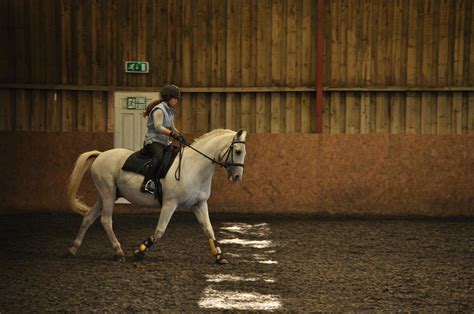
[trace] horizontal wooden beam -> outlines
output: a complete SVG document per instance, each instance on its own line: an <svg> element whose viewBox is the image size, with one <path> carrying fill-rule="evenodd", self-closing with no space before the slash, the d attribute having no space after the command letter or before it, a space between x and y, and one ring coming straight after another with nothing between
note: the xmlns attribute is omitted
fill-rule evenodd
<svg viewBox="0 0 474 314"><path fill-rule="evenodd" d="M326 86L323 91L332 92L470 92L474 91L474 86L456 86L434 87L410 86L353 86L349 87L333 86ZM46 90L66 90L89 91L131 91L158 92L162 87L139 87L117 86L68 85L46 84L28 84L0 83L0 89L23 89ZM273 92L315 92L315 87L299 86L295 87L273 86L267 87L181 87L182 92L189 93L250 93Z"/></svg>

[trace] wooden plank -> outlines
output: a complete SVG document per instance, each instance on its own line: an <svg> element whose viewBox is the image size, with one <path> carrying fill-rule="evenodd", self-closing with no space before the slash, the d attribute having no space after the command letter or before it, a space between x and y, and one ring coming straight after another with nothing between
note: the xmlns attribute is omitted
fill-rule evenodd
<svg viewBox="0 0 474 314"><path fill-rule="evenodd" d="M431 93L422 93L421 96L421 134L432 134L436 133L436 120L433 119L436 113L436 107L433 108L434 100Z"/></svg>
<svg viewBox="0 0 474 314"><path fill-rule="evenodd" d="M111 133L115 131L115 101L114 92L107 92L106 95L107 116L107 132Z"/></svg>
<svg viewBox="0 0 474 314"><path fill-rule="evenodd" d="M232 1L227 3L227 43L226 52L227 62L226 66L227 70L226 77L226 81L228 86L235 86L239 85L241 76L240 72L241 66L240 57L241 53L240 49L241 41L240 43L241 15L241 1Z"/></svg>
<svg viewBox="0 0 474 314"><path fill-rule="evenodd" d="M46 91L46 108L47 112L46 123L46 127L47 131L55 131L57 132L62 130L62 109L60 95L57 91Z"/></svg>
<svg viewBox="0 0 474 314"><path fill-rule="evenodd" d="M251 103L251 94L249 93L243 93L241 96L241 123L240 127L247 129L250 132L255 132L255 126L251 124L251 120L252 110L253 105ZM261 94L256 94L259 95ZM257 98L258 100L258 95Z"/></svg>
<svg viewBox="0 0 474 314"><path fill-rule="evenodd" d="M311 48L314 41L312 34L312 0L303 0L302 7L302 36L301 40L302 44L302 59L301 78L300 85L311 85L311 74L313 71L311 60ZM306 127L303 127L303 120L302 122L302 128L306 129ZM308 100L309 105L309 99L307 97L303 97ZM272 61L272 66L274 64Z"/></svg>
<svg viewBox="0 0 474 314"><path fill-rule="evenodd" d="M285 116L286 116L285 123L285 132L288 133L295 133L296 121L295 122L296 101L296 97L295 93L287 93L286 98L286 108L285 106L286 111Z"/></svg>
<svg viewBox="0 0 474 314"><path fill-rule="evenodd" d="M92 92L92 132L107 132L107 101L104 92Z"/></svg>
<svg viewBox="0 0 474 314"><path fill-rule="evenodd" d="M57 13L56 9L57 1L51 0L45 0L41 2L43 21L42 30L44 33L44 41L42 45L44 56L44 72L45 70L44 78L46 83L54 83L58 81L61 64L57 62L59 58L58 44L57 39L57 28L56 21Z"/></svg>
<svg viewBox="0 0 474 314"><path fill-rule="evenodd" d="M254 54L252 42L252 35L253 31L252 26L252 13L253 9L251 0L243 0L242 4L241 39L241 57L242 61L241 66L241 86L251 86L252 82L252 74L254 73L251 68L252 64L252 59L255 55ZM248 100L246 98L246 103ZM244 98L244 95L241 96ZM244 104L244 100L242 104Z"/></svg>
<svg viewBox="0 0 474 314"><path fill-rule="evenodd" d="M420 99L416 93L409 92L407 93L406 108L406 134L415 134L419 133L419 123L420 122L419 115L420 111L421 113L419 102Z"/></svg>
<svg viewBox="0 0 474 314"><path fill-rule="evenodd" d="M211 6L212 7L211 24L212 37L211 38L211 82L213 86L221 86L225 85L226 79L226 19L227 9L226 5L218 3L214 1Z"/></svg>
<svg viewBox="0 0 474 314"><path fill-rule="evenodd" d="M61 91L62 97L61 96L62 103L62 132L72 132L77 130L77 115L76 117L77 109L76 92L70 91Z"/></svg>
<svg viewBox="0 0 474 314"><path fill-rule="evenodd" d="M234 106L236 95L235 93L228 93L227 95L226 93L225 112L225 128L232 129L234 128L234 110L235 104Z"/></svg>
<svg viewBox="0 0 474 314"><path fill-rule="evenodd" d="M256 124L255 128L255 132L258 133L264 133L266 129L265 117L266 111L265 113L266 101L266 94L264 93L260 93L256 94L256 120L255 124Z"/></svg>
<svg viewBox="0 0 474 314"><path fill-rule="evenodd" d="M395 92L392 96L390 110L390 133L393 134L399 134L403 130L402 125L403 125L402 120L402 118L401 109L403 105L402 102L402 97L401 93L397 92Z"/></svg>
<svg viewBox="0 0 474 314"><path fill-rule="evenodd" d="M371 0L363 0L362 4L363 8L361 15L362 23L361 47L362 51L362 63L361 61L359 72L361 76L360 81L366 84L370 84L372 81L371 71L372 63L372 54L371 47L372 43L371 34L371 18L372 20L371 11Z"/></svg>
<svg viewBox="0 0 474 314"><path fill-rule="evenodd" d="M211 116L210 121L210 128L211 130L219 128L224 128L225 126L225 122L223 118L224 117L225 117L223 110L224 109L222 105L224 103L222 100L222 96L216 93L212 93L211 96L210 112Z"/></svg>
<svg viewBox="0 0 474 314"><path fill-rule="evenodd" d="M207 94L197 94L196 99L196 131L199 132L207 132L210 130L209 123L209 114L210 114L208 105L207 104Z"/></svg>
<svg viewBox="0 0 474 314"><path fill-rule="evenodd" d="M72 59L72 43L71 24L72 6L70 1L60 1L61 29L61 62L62 65L61 70L61 84L67 84L72 83L72 76L71 71L72 62L68 62Z"/></svg>
<svg viewBox="0 0 474 314"><path fill-rule="evenodd" d="M43 76L44 72L42 68L43 63L41 59L41 56L43 45L44 32L41 31L40 10L40 5L39 1L33 1L29 3L30 11L26 13L29 14L30 25L29 32L29 39L31 47L38 47L35 49L31 49L30 52L31 76L31 82L43 82Z"/></svg>
<svg viewBox="0 0 474 314"><path fill-rule="evenodd" d="M447 111L448 103L447 98L447 94L444 92L442 92L437 94L437 103L436 101L437 108L436 133L439 134L449 134L451 130L447 128L448 115Z"/></svg>
<svg viewBox="0 0 474 314"><path fill-rule="evenodd" d="M369 122L371 118L370 114L370 110L371 94L368 92L362 92L361 95L360 108L361 106L360 123L360 130L361 134L366 134L370 133L370 126Z"/></svg>
<svg viewBox="0 0 474 314"><path fill-rule="evenodd" d="M19 89L15 91L15 131L31 131L31 109L30 102L31 94L29 90L23 90Z"/></svg>
<svg viewBox="0 0 474 314"><path fill-rule="evenodd" d="M417 74L416 70L417 66L417 47L418 23L419 25L418 17L418 13L417 0L410 0L408 10L409 10L408 33L407 63L407 85L417 85ZM410 102L411 105L411 99Z"/></svg>
<svg viewBox="0 0 474 314"><path fill-rule="evenodd" d="M455 10L455 19L454 42L454 58L453 71L454 85L459 85L463 83L463 76L464 54L464 30L465 19L464 0L459 0L455 2L456 7ZM456 103L456 101L453 102Z"/></svg>
<svg viewBox="0 0 474 314"><path fill-rule="evenodd" d="M349 134L353 134L360 133L360 118L361 114L360 107L360 103L358 102L355 94L351 92L346 94L345 111L346 116L345 121L345 132Z"/></svg>
<svg viewBox="0 0 474 314"><path fill-rule="evenodd" d="M338 3L339 9L338 15L339 17L339 39L340 49L332 53L340 54L339 58L340 62L339 67L339 82L347 82L347 76L348 44L348 40L347 36L348 32L348 1L341 1Z"/></svg>
<svg viewBox="0 0 474 314"><path fill-rule="evenodd" d="M341 82L339 75L339 70L341 65L340 54L342 44L340 41L340 32L341 34L340 23L336 22L331 25L331 35L330 39L331 51L336 53L331 53L331 61L329 65L330 69L328 80L330 84L335 85ZM327 4L330 8L330 15L329 19L333 21L339 21L340 19L339 15L340 1L334 0ZM331 132L332 130L332 123L331 125Z"/></svg>
<svg viewBox="0 0 474 314"><path fill-rule="evenodd" d="M304 133L310 133L311 131L311 119L313 116L311 113L311 97L309 93L302 93L301 96L301 105L300 103L301 111L301 132Z"/></svg>
<svg viewBox="0 0 474 314"><path fill-rule="evenodd" d="M340 128L341 102L341 94L338 92L333 92L332 94L331 92L330 113L330 130L329 130L331 134L339 133L341 132Z"/></svg>
<svg viewBox="0 0 474 314"><path fill-rule="evenodd" d="M118 52L117 46L116 45L120 43L118 33L120 33L117 18L118 14L118 6L117 1L108 1L107 4L107 37L107 71L106 73L107 77L106 82L111 85L117 85L118 79L118 71L122 72L120 67L116 66L122 62L121 57ZM150 65L150 72L153 67L154 61ZM155 78L155 75L151 76Z"/></svg>
<svg viewBox="0 0 474 314"><path fill-rule="evenodd" d="M91 57L91 23L91 10L90 3L83 2L79 2L76 13L77 17L75 28L77 36L77 43L76 41L77 49L78 66L75 70L77 74L77 84L91 84L91 67L90 63Z"/></svg>
<svg viewBox="0 0 474 314"><path fill-rule="evenodd" d="M182 130L184 133L188 133L195 132L196 118L196 114L195 95L194 95L190 93L184 93L183 95L182 106L181 105L182 111Z"/></svg>
<svg viewBox="0 0 474 314"><path fill-rule="evenodd" d="M434 9L433 2L429 1L425 1L423 11L423 42L422 47L418 48L423 50L422 53L423 56L421 60L422 64L421 79L421 84L425 86L433 85L433 77L432 79L433 71L433 52L432 54L433 46L433 13Z"/></svg>
<svg viewBox="0 0 474 314"><path fill-rule="evenodd" d="M0 89L0 131L13 131L12 118L13 99L12 99L10 90L4 89Z"/></svg>
<svg viewBox="0 0 474 314"><path fill-rule="evenodd" d="M450 34L449 33L449 10L450 8L448 0L440 0L440 4L439 29L438 52L438 57L437 64L438 68L437 70L438 74L437 81L438 85L445 85L448 83L447 78L448 57L448 43Z"/></svg>
<svg viewBox="0 0 474 314"><path fill-rule="evenodd" d="M31 94L31 131L46 131L46 104L45 91L37 90L33 90Z"/></svg>
<svg viewBox="0 0 474 314"><path fill-rule="evenodd" d="M390 129L389 122L389 108L387 100L387 94L385 93L376 93L376 133L388 133Z"/></svg>
<svg viewBox="0 0 474 314"><path fill-rule="evenodd" d="M5 17L0 18L5 21L9 20L9 22L15 25L15 26L10 33L14 36L14 43L10 43L15 46L13 51L14 55L13 59L15 64L14 71L14 78L16 82L27 82L31 71L28 69L30 64L29 32L29 28L25 20L27 13L26 11L27 7L23 1L12 1L13 12L16 13L9 19L6 18L9 14L8 10L4 10ZM4 31L7 35L7 30L5 27Z"/></svg>
<svg viewBox="0 0 474 314"><path fill-rule="evenodd" d="M197 45L197 48L195 52L196 60L196 76L195 83L199 86L207 86L209 81L209 77L207 73L209 68L210 61L208 57L209 53L209 32L208 21L209 17L208 8L207 4L205 0L199 0L197 3L197 26L196 30L197 32L196 37L200 39L196 41Z"/></svg>
<svg viewBox="0 0 474 314"><path fill-rule="evenodd" d="M92 92L85 92L81 91L77 93L77 131L82 132L88 132L92 131Z"/></svg>
<svg viewBox="0 0 474 314"><path fill-rule="evenodd" d="M351 3L349 2L350 5L346 5L347 15L347 47L345 50L347 54L346 56L347 62L347 66L346 85L355 85L357 81L357 61L356 59L358 50L360 49L359 42L357 38L357 26L359 22L357 15L357 12L359 8L359 4L355 2Z"/></svg>
<svg viewBox="0 0 474 314"><path fill-rule="evenodd" d="M147 37L148 27L146 18L147 12L147 0L139 0L137 3L137 30L138 32L136 40L137 40L137 59L140 61L147 61L147 44L152 44L147 42ZM167 59L167 65L172 67L171 73L175 73L176 62L174 57L175 53L175 47L173 44L176 40L176 36L173 37L173 41L170 45L170 40L168 37L168 50L170 53ZM175 21L175 7L174 5L175 1L169 1L168 10L168 27L172 28L176 28ZM145 86L147 83L147 74L138 74L137 77L137 86ZM168 67L168 71L169 82L176 82L173 77L169 77L170 71ZM151 60L151 62L156 62L155 60Z"/></svg>
<svg viewBox="0 0 474 314"><path fill-rule="evenodd" d="M287 25L286 40L287 44L286 55L286 86L296 86L296 18L296 0L288 0L288 6L286 18L287 18ZM290 98L294 97L294 95L289 95Z"/></svg>
<svg viewBox="0 0 474 314"><path fill-rule="evenodd" d="M462 93L457 92L453 94L453 98L452 107L453 108L452 115L452 133L455 134L462 134L462 104L463 102Z"/></svg>
<svg viewBox="0 0 474 314"><path fill-rule="evenodd" d="M280 133L281 131L281 94L279 93L271 93L271 118L270 133Z"/></svg>
<svg viewBox="0 0 474 314"><path fill-rule="evenodd" d="M467 94L468 100L468 134L474 134L474 93L471 92Z"/></svg>
<svg viewBox="0 0 474 314"><path fill-rule="evenodd" d="M464 93L462 95L462 134L468 134L469 132L469 116L468 118L469 110L469 103L468 94Z"/></svg>
<svg viewBox="0 0 474 314"><path fill-rule="evenodd" d="M256 65L257 69L256 74L256 86L263 86L267 84L271 79L271 70L270 65L271 59L270 55L271 41L271 33L270 29L271 25L268 21L271 17L270 18L271 11L270 7L271 3L267 0L261 0L257 2L257 13L259 17L257 21L257 27L256 36L257 40L256 55Z"/></svg>

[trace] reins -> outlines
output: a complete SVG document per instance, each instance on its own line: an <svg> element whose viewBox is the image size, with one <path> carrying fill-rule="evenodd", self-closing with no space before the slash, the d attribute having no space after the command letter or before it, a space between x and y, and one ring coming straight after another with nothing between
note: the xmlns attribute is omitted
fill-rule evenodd
<svg viewBox="0 0 474 314"><path fill-rule="evenodd" d="M223 163L215 159L210 157L202 152L193 147L189 144L183 141L179 141L180 145L179 146L179 159L178 166L175 172L175 178L178 182L180 180L182 156L184 152L184 145L190 148L204 157L224 168L233 167L244 167L244 164L240 163L233 163L233 145L237 143L245 144L245 141L234 141L234 139L224 154L225 162ZM228 163L228 161L230 155L231 161L232 162Z"/></svg>

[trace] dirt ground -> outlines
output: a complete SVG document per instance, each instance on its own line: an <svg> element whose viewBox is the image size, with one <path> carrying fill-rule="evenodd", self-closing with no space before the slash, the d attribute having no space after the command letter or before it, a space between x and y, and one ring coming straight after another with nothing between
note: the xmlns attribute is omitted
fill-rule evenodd
<svg viewBox="0 0 474 314"><path fill-rule="evenodd" d="M310 311L461 311L474 312L474 220L453 219L443 220L436 219L351 217L232 215L210 215L215 231L230 262L228 265L215 265L210 255L206 238L193 214L188 212L177 212L173 218L164 237L148 254L143 262L134 262L131 256L138 244L153 232L159 214L114 215L114 228L117 236L127 254L127 262L116 262L112 260L113 251L98 221L90 228L82 247L75 258L63 257L66 247L72 243L81 221L79 215L9 215L0 217L0 263L0 313L59 311L179 311L264 310L305 312Z"/></svg>

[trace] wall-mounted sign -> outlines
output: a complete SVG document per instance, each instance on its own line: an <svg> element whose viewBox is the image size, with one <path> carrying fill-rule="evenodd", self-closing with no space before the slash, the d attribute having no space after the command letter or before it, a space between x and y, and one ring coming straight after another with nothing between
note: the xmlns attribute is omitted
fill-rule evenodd
<svg viewBox="0 0 474 314"><path fill-rule="evenodd" d="M145 97L126 97L126 109L131 110L145 110L148 103L151 99L149 99Z"/></svg>
<svg viewBox="0 0 474 314"><path fill-rule="evenodd" d="M136 61L126 61L125 64L125 72L130 73L148 73L149 71L149 64L148 62Z"/></svg>

